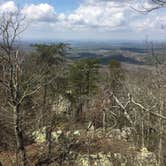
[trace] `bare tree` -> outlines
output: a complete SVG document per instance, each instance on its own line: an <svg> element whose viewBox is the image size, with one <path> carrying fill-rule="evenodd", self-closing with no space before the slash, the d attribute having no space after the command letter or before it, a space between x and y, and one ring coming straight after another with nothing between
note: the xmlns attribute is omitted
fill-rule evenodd
<svg viewBox="0 0 166 166"><path fill-rule="evenodd" d="M145 13L154 11L155 10L162 9L160 8L165 8L166 6L166 1L164 0L151 0L147 1L152 5L149 7L145 7L144 2L147 0L143 0L145 1L142 1L142 4L140 1L141 6L140 9L133 7L131 8L139 12Z"/></svg>
<svg viewBox="0 0 166 166"><path fill-rule="evenodd" d="M40 88L39 84L38 84L34 87L30 87L27 85L25 86L23 82L23 75L22 64L24 59L23 54L17 45L17 40L22 32L26 29L25 18L21 13L19 9L17 12L11 13L3 13L0 18L0 54L1 64L3 67L3 76L1 80L0 78L0 83L5 90L6 91L7 99L7 104L6 109L8 109L12 111L13 117L13 121L15 134L16 144L17 150L16 148L17 160L17 165L26 166L28 165L27 157L25 148L24 143L24 133L22 125L23 121L23 112L21 109L22 104L25 98L32 95L37 92Z"/></svg>

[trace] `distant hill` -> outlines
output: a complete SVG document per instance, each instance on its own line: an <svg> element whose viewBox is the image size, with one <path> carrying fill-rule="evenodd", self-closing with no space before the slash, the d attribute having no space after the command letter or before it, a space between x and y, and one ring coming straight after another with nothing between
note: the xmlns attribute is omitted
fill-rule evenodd
<svg viewBox="0 0 166 166"><path fill-rule="evenodd" d="M69 55L67 55L67 58L71 60L78 60L84 58L96 58L100 59L101 64L107 64L111 60L116 60L123 63L130 64L142 65L145 64L154 64L155 62L155 58L150 55L149 51L146 46L145 43L141 42L108 42L110 41L104 42L81 42L67 41L63 43L68 43L70 48L71 48ZM25 41L25 42L20 43L20 47L26 52L29 52L34 51L32 44L39 43L52 44L56 44L64 41L54 41L56 42L50 41L45 42L41 41L33 41L29 42ZM162 63L166 62L165 54L166 50L164 43L156 43L154 48L155 52L155 53L158 57L158 58Z"/></svg>
<svg viewBox="0 0 166 166"><path fill-rule="evenodd" d="M84 52L80 53L79 53L75 56L70 56L69 59L74 60L78 60L86 58L98 58L100 60L101 64L105 65L109 63L110 60L116 60L120 62L132 64L142 65L144 63L142 62L137 60L132 57L128 57L124 56L121 54L112 55L106 56L94 53Z"/></svg>

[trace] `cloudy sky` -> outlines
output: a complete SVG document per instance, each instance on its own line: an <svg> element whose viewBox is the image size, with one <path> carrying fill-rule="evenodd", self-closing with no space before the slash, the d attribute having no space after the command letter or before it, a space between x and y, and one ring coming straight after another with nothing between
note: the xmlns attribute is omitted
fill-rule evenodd
<svg viewBox="0 0 166 166"><path fill-rule="evenodd" d="M21 8L21 12L24 14L29 25L26 31L23 36L26 39L33 40L31 39L42 40L57 40L55 39L71 40L75 39L76 40L143 40L147 37L151 39L158 40L166 40L166 8L160 9L147 14L143 14L135 11L131 8L135 8L141 10L145 7L146 8L150 8L154 5L148 0L14 0L12 1L0 0L0 12L16 11L18 7Z"/></svg>

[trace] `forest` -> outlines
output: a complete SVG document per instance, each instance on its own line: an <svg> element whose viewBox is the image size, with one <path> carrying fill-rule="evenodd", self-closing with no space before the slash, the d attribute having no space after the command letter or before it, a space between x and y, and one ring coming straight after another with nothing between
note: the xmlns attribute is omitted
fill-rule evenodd
<svg viewBox="0 0 166 166"><path fill-rule="evenodd" d="M69 58L72 48L70 45L62 42L56 43L37 43L31 45L31 51L25 51L20 45L20 36L26 30L27 26L25 19L21 13L19 11L12 13L3 13L0 17L0 125L0 166L166 166L166 89L165 52L163 55L160 50L155 50L155 46L152 42L148 43L147 56L151 57L149 64L136 64L132 61L134 67L130 67L131 64L126 65L126 61L132 57L129 57L123 62L117 61L120 59L103 59L105 63L91 53L87 53L91 57L79 58ZM154 0L155 7L138 12L149 12L165 7L166 2L162 1Z"/></svg>

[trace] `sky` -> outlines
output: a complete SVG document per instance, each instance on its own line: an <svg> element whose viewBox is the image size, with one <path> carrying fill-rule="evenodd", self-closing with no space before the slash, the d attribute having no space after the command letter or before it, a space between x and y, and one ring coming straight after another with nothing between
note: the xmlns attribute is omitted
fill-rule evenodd
<svg viewBox="0 0 166 166"><path fill-rule="evenodd" d="M22 38L28 40L78 40L91 41L117 40L115 41L124 40L144 40L147 38L151 40L166 40L166 8L161 9L153 11L149 13L143 13L135 11L133 8L140 10L144 8L149 9L155 5L149 0L16 0L10 1L4 0L0 0L0 13L9 12L14 12L21 8L21 13L25 16L28 26L26 30L22 35Z"/></svg>

